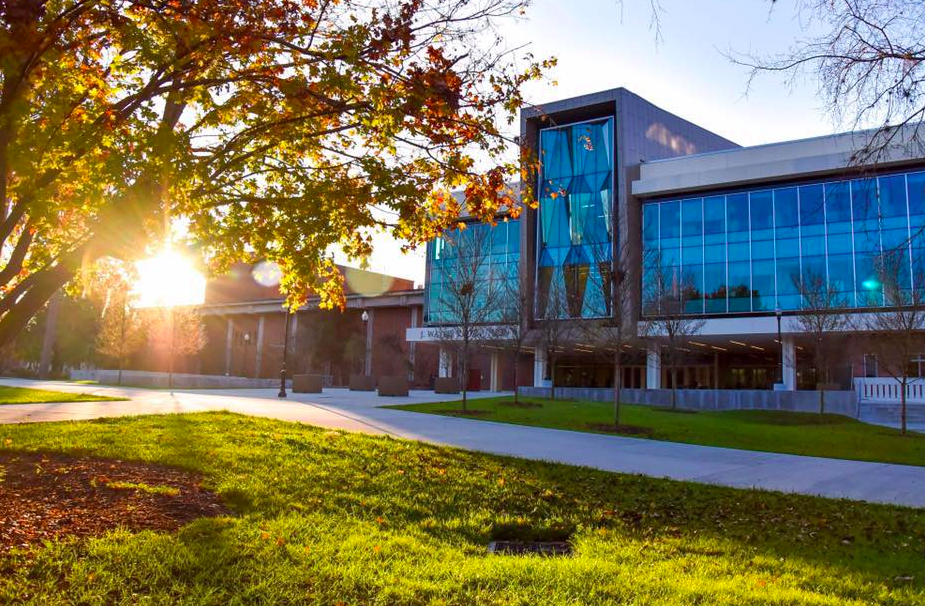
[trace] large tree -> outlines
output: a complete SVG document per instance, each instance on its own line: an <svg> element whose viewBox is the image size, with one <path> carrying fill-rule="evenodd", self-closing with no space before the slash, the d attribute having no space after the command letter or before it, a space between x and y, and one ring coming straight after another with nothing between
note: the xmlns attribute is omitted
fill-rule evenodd
<svg viewBox="0 0 925 606"><path fill-rule="evenodd" d="M327 307L343 303L341 281L328 254L334 246L357 258L370 253L370 230L382 228L412 244L429 239L455 221L460 205L446 190L463 187L469 213L487 219L503 208L519 209L504 180L522 169L504 134L522 101L521 87L547 64L516 56L494 37L498 20L518 15L527 0L400 0L371 4L347 0L0 0L0 345L7 344L78 269L104 255L131 258L159 248L178 224L218 272L238 260L271 259L285 271L282 286L294 305L313 288Z"/></svg>

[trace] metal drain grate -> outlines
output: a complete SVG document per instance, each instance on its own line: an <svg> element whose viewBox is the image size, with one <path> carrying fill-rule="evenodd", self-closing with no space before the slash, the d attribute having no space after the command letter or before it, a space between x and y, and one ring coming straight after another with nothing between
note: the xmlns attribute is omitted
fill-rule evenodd
<svg viewBox="0 0 925 606"><path fill-rule="evenodd" d="M567 542L563 541L541 542L515 541L500 540L489 542L488 547L488 553L504 555L534 555L563 556L571 554L571 545Z"/></svg>

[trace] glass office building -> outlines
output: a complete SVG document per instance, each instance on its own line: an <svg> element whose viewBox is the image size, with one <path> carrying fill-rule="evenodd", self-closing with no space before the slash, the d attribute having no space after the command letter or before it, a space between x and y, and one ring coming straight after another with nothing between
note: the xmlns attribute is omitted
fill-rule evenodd
<svg viewBox="0 0 925 606"><path fill-rule="evenodd" d="M612 117L544 129L540 133L539 153L541 162L538 190L539 209L538 248L535 313L537 318L582 318L605 317L610 315L609 275L611 265L613 241L614 121Z"/></svg>
<svg viewBox="0 0 925 606"><path fill-rule="evenodd" d="M429 243L427 247L427 268L425 300L425 324L453 324L456 317L450 290L457 287L453 273L458 273L461 263L467 263L459 258L460 250L465 256L467 247L474 243L479 243L477 278L477 292L487 293L489 289L501 294L493 299L503 301L506 293L516 292L520 257L520 225L518 220L502 219L494 226L482 223L468 223L466 230L455 230ZM504 305L499 303L484 320L491 322L501 321L506 315Z"/></svg>
<svg viewBox="0 0 925 606"><path fill-rule="evenodd" d="M750 313L802 308L801 284L825 283L847 307L862 308L886 305L877 265L884 251L902 251L903 261L898 273L905 288L925 288L923 265L925 218L925 172L899 172L872 177L843 180L829 180L776 187L763 186L724 193L707 193L693 197L651 201L643 204L643 283L651 283L657 275L671 275L687 289L684 299L685 312L694 315ZM657 305L644 301L644 313L657 313Z"/></svg>
<svg viewBox="0 0 925 606"><path fill-rule="evenodd" d="M895 266L900 289L925 294L925 159L920 148L904 146L899 135L879 164L859 165L854 159L871 133L857 132L745 147L661 109L622 88L525 108L521 117L521 141L537 154L539 173L531 188L539 208L525 209L522 220L493 227L473 226L469 229L493 229L491 252L482 272L485 281L516 286L519 272L534 305L526 342L533 359L533 386L605 387L613 384L613 366L591 334L576 329L583 319L604 319L635 330L639 339L625 350L623 386L645 388L769 389L779 382L788 390L813 389L820 379L813 360L818 346L800 325L811 305L806 290L823 288L830 305L858 310L885 309L900 302L884 284L884 260ZM418 341L439 341L439 331L427 332L432 325L452 325L456 319L444 301L454 253L443 239L428 245L425 296L425 325L412 333ZM683 345L679 376L668 377L666 311L679 309L698 320ZM828 380L849 391L866 353L857 338L836 355ZM544 324L563 319L574 343L554 348L544 345ZM616 311L610 290L615 250L621 256L625 303ZM499 305L493 320L504 321L504 305Z"/></svg>

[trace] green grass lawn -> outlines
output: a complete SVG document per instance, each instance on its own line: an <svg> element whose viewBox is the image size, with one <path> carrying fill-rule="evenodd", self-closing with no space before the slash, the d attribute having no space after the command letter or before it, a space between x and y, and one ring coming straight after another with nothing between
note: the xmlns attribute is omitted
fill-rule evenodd
<svg viewBox="0 0 925 606"><path fill-rule="evenodd" d="M74 393L63 392L6 386L0 386L0 405L11 404L42 403L98 401L121 401L126 399L121 398L90 394Z"/></svg>
<svg viewBox="0 0 925 606"><path fill-rule="evenodd" d="M897 430L868 424L843 416L756 410L750 411L699 412L695 414L674 413L648 406L622 405L621 424L649 428L653 439L725 447L826 457L920 465L925 465L925 434L911 433L904 436ZM542 405L533 408L511 406L512 397L469 400L468 408L487 412L470 418L526 425L581 431L596 431L590 426L613 423L613 403L564 401L534 398L520 399ZM418 404L389 407L409 411L449 415L461 406L459 402Z"/></svg>
<svg viewBox="0 0 925 606"><path fill-rule="evenodd" d="M198 520L174 534L111 532L101 538L52 542L32 553L0 554L0 604L309 604L574 605L605 604L814 605L925 604L925 511L799 496L696 485L488 455L388 438L353 434L222 412L0 427L0 448L60 451L157 462L199 471L235 512L236 516ZM558 538L569 536L575 553L564 557L489 555L485 545L494 538Z"/></svg>

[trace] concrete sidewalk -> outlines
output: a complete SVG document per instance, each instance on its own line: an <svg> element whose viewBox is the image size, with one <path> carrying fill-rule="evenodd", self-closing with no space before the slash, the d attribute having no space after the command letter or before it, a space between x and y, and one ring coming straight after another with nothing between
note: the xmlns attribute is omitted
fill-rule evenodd
<svg viewBox="0 0 925 606"><path fill-rule="evenodd" d="M381 405L447 400L447 396L415 391L407 398L380 398L373 393L331 389L322 394L291 394L289 399L279 400L274 389L165 391L5 379L0 384L127 397L132 400L120 402L0 405L0 423L10 423L88 419L97 417L221 410L361 432L383 434L492 453L592 467L613 472L632 473L741 488L757 488L925 508L925 467L839 460L739 450L521 426L384 409ZM479 392L473 398L495 395Z"/></svg>

